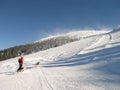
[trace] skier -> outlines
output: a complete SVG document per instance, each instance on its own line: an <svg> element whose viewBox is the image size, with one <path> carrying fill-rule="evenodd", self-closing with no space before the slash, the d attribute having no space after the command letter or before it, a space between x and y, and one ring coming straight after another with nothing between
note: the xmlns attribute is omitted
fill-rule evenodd
<svg viewBox="0 0 120 90"><path fill-rule="evenodd" d="M24 58L21 54L18 60L19 66L19 67L17 71L18 72L23 70L23 66Z"/></svg>

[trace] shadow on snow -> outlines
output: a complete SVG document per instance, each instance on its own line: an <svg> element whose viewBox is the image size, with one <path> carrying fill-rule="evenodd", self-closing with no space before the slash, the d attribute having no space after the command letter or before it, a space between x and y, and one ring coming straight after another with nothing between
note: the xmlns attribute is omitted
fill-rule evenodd
<svg viewBox="0 0 120 90"><path fill-rule="evenodd" d="M94 69L96 70L105 71L107 73L113 73L113 72L120 75L120 69L119 71L120 65L120 46L116 46L116 47L109 48L98 51L85 54L76 55L72 57L62 60L56 61L49 63L41 65L44 67L58 67L69 66L67 67L71 66L74 67L72 66L77 66L82 65L96 63L105 62L104 64L96 66ZM116 70L111 70L114 69Z"/></svg>

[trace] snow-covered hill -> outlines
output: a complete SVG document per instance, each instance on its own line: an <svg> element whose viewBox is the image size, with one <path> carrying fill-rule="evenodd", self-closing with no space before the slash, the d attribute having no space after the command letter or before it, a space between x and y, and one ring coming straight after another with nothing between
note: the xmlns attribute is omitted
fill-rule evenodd
<svg viewBox="0 0 120 90"><path fill-rule="evenodd" d="M0 90L120 90L120 69L119 71L120 65L120 29L118 29L110 32L106 31L88 31L84 32L84 31L77 33L79 32L73 32L66 35L69 35L75 37L82 37L79 41L75 41L61 46L49 49L32 54L24 56L25 58L24 66L25 68L24 72L18 73L16 73L16 69L18 68L17 58L15 58L0 62L0 82L1 82L0 86ZM36 68L34 64L39 61L40 65ZM51 39L51 37L48 38Z"/></svg>
<svg viewBox="0 0 120 90"><path fill-rule="evenodd" d="M64 34L50 35L50 36L39 40L34 42L34 43L43 41L51 39L54 39L62 37L69 37L71 39L78 39L78 40L83 38L90 37L90 36L104 34L110 32L110 30L102 30L98 31L94 30L85 30L81 31L82 30L78 31L72 31L68 33Z"/></svg>

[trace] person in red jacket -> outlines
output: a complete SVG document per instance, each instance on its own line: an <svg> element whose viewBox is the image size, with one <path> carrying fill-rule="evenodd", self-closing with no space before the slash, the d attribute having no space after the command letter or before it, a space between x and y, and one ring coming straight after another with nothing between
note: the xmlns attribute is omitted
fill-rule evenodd
<svg viewBox="0 0 120 90"><path fill-rule="evenodd" d="M23 67L24 57L21 55L18 60L19 66L19 67L17 71L19 71L23 70Z"/></svg>

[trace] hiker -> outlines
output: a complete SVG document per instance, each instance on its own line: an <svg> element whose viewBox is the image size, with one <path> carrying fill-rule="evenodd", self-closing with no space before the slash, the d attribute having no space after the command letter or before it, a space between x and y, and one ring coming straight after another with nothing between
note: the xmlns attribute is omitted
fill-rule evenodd
<svg viewBox="0 0 120 90"><path fill-rule="evenodd" d="M23 66L24 58L21 54L18 60L19 66L19 67L17 71L19 71L23 70Z"/></svg>

